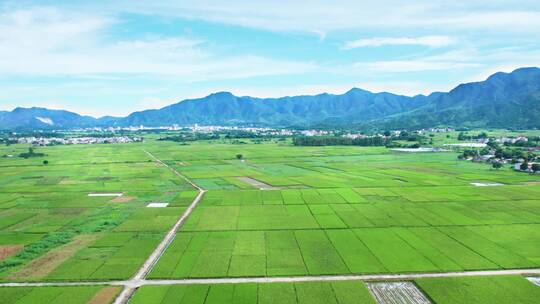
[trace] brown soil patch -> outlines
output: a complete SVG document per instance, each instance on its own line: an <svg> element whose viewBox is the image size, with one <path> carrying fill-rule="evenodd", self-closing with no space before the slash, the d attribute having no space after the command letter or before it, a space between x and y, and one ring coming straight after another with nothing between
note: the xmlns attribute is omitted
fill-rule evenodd
<svg viewBox="0 0 540 304"><path fill-rule="evenodd" d="M133 196L120 196L122 197L117 197L111 200L111 202L118 203L126 203L131 201L136 198Z"/></svg>
<svg viewBox="0 0 540 304"><path fill-rule="evenodd" d="M524 182L521 184L526 185L540 185L540 181L532 181L528 182Z"/></svg>
<svg viewBox="0 0 540 304"><path fill-rule="evenodd" d="M252 186L260 189L261 190L276 190L284 188L282 187L275 187L271 185L265 183L261 181L254 179L250 177L235 177L239 180Z"/></svg>
<svg viewBox="0 0 540 304"><path fill-rule="evenodd" d="M12 255L13 255L18 252L23 248L23 245L7 245L5 246L0 246L0 261L7 258Z"/></svg>
<svg viewBox="0 0 540 304"><path fill-rule="evenodd" d="M10 275L8 279L28 279L43 278L64 262L70 258L80 249L87 246L98 238L98 235L81 235L76 237L69 243L56 248L52 250L40 257L32 261L16 272Z"/></svg>
<svg viewBox="0 0 540 304"><path fill-rule="evenodd" d="M89 304L107 304L112 303L118 293L119 293L120 289L119 287L105 287L98 292L88 303Z"/></svg>

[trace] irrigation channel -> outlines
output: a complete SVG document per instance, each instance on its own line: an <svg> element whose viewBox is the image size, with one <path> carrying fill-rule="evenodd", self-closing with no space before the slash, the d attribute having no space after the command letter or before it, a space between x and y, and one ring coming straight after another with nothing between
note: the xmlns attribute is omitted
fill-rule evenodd
<svg viewBox="0 0 540 304"><path fill-rule="evenodd" d="M174 239L175 235L200 201L206 191L185 176L156 157L148 151L144 150L155 162L166 167L178 176L186 181L198 190L198 194L141 267L132 279L120 281L108 281L98 282L94 281L60 282L26 282L0 283L0 287L34 287L57 286L84 286L97 285L124 286L123 290L115 300L115 304L126 304L138 287L152 285L175 285L208 284L253 283L303 282L320 281L344 281L348 280L375 281L405 281L424 278L460 277L477 276L518 275L540 276L540 268L530 269L516 269L494 270L451 272L427 273L387 274L359 275L344 275L310 276L272 277L219 278L199 279L183 279L147 280L146 277Z"/></svg>

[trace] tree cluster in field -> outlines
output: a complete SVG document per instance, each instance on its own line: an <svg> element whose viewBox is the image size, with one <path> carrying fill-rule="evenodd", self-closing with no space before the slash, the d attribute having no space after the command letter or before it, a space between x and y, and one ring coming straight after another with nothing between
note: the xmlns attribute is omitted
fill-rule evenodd
<svg viewBox="0 0 540 304"><path fill-rule="evenodd" d="M300 137L293 137L293 144L296 146L332 146L336 145L359 146L385 146L391 142L391 139L386 138L381 136L367 137L351 138L334 136L304 136Z"/></svg>
<svg viewBox="0 0 540 304"><path fill-rule="evenodd" d="M458 135L457 139L460 141L471 140L480 139L484 139L488 138L488 134L486 132L482 132L476 135L470 135L464 132L460 132Z"/></svg>
<svg viewBox="0 0 540 304"><path fill-rule="evenodd" d="M220 137L218 134L208 133L184 133L186 134L181 134L177 135L169 136L162 137L157 140L161 141L165 141L182 142L190 141L207 140L220 139Z"/></svg>
<svg viewBox="0 0 540 304"><path fill-rule="evenodd" d="M533 161L537 156L536 154L530 151L526 151L518 149L517 149L500 148L495 150L495 158L506 159L512 159L514 160L519 159L523 159L527 161Z"/></svg>
<svg viewBox="0 0 540 304"><path fill-rule="evenodd" d="M508 160L512 160L513 163L517 162L518 159L522 159L528 161L532 161L536 159L537 155L533 152L520 149L503 148L499 147L495 149L490 149L489 146L482 149L465 149L457 158L464 159L468 159L486 155L493 155L494 159Z"/></svg>
<svg viewBox="0 0 540 304"><path fill-rule="evenodd" d="M21 152L18 156L22 158L29 159L27 158L40 157L44 157L45 155L46 154L42 153L35 152L33 148L31 146L29 149L28 147L28 152L22 153Z"/></svg>
<svg viewBox="0 0 540 304"><path fill-rule="evenodd" d="M465 160L463 159L484 160L491 163L493 168L498 169L502 168L504 163L509 162L513 164L521 162L520 166L520 170L525 171L540 172L540 164L533 163L529 170L529 163L535 161L538 157L534 152L527 150L527 146L510 146L505 144L502 146L500 145L492 139L487 144L487 146L481 149L465 149L462 153L458 155L458 159Z"/></svg>
<svg viewBox="0 0 540 304"><path fill-rule="evenodd" d="M423 143L428 139L424 136L416 132L412 132L402 131L396 136L391 136L392 141L393 140L399 140L412 142L416 142ZM390 132L385 130L384 134L386 137L390 136Z"/></svg>

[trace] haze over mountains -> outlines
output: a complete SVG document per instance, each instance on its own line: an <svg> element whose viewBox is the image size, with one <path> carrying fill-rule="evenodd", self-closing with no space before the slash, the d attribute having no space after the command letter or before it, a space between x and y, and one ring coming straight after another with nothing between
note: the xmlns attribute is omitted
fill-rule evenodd
<svg viewBox="0 0 540 304"><path fill-rule="evenodd" d="M462 84L447 93L436 92L427 96L421 95L411 97L389 93L375 93L355 88L341 95L326 94L272 98L239 97L227 92L215 93L200 99L190 99L156 110L147 110L133 113L125 117L103 117L98 119L66 111L40 108L17 108L10 112L0 110L0 129L8 130L19 129L58 129L119 126L162 126L175 124L184 125L198 124L205 125L252 125L276 127L301 126L305 127L324 126L357 126L361 128L419 128L441 126L520 128L540 128L540 68L519 68L511 73L496 73L484 81Z"/></svg>

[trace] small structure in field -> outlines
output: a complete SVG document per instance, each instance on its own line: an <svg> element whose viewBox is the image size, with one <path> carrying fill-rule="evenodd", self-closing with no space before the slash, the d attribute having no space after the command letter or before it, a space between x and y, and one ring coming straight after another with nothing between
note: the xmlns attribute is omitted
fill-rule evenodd
<svg viewBox="0 0 540 304"><path fill-rule="evenodd" d="M119 197L123 196L123 193L89 193L88 196L91 197Z"/></svg>
<svg viewBox="0 0 540 304"><path fill-rule="evenodd" d="M492 182L472 182L471 185L481 187L486 187L497 186L501 186L504 184Z"/></svg>
<svg viewBox="0 0 540 304"><path fill-rule="evenodd" d="M152 202L153 203L149 203L146 207L151 208L163 208L168 206L170 204L168 203Z"/></svg>
<svg viewBox="0 0 540 304"><path fill-rule="evenodd" d="M434 148L426 147L420 148L395 148L391 149L392 151L401 152L417 153L420 152L448 152L449 150L444 149L440 148L432 147Z"/></svg>

